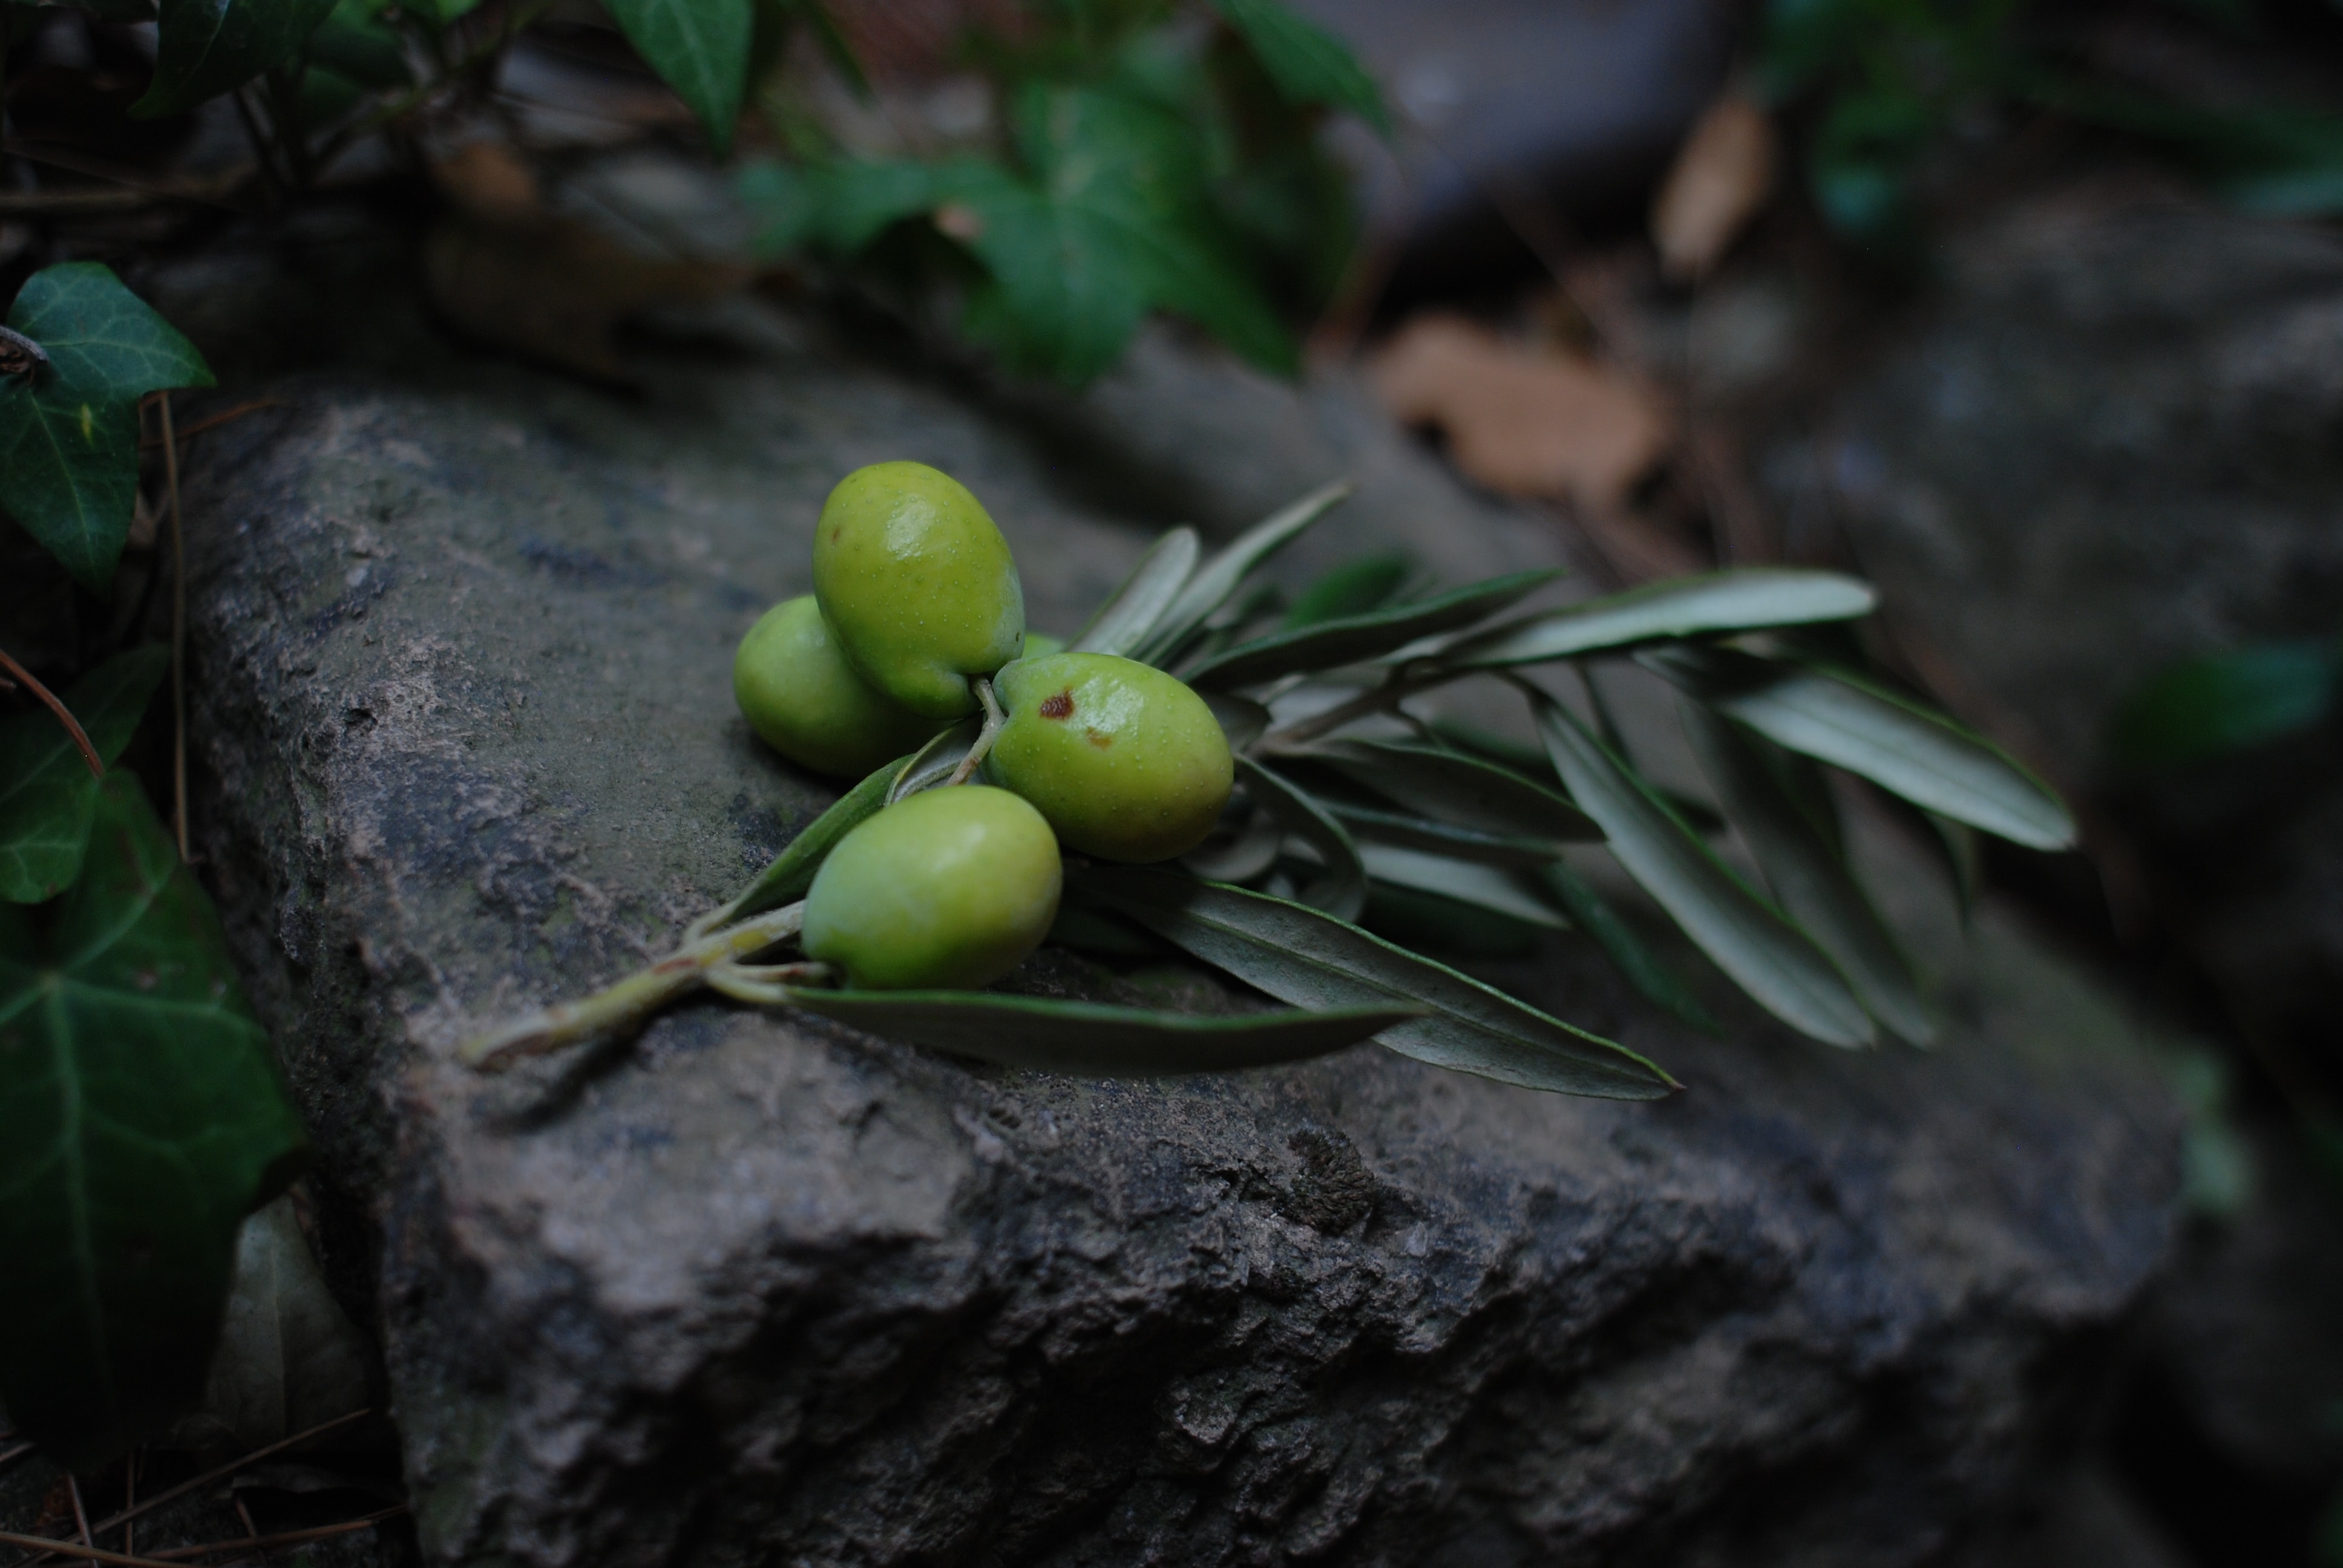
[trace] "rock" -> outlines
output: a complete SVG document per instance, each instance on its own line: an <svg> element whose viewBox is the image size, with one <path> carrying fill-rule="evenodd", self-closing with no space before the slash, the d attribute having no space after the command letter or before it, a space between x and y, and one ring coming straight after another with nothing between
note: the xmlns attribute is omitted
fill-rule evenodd
<svg viewBox="0 0 2343 1568"><path fill-rule="evenodd" d="M1689 1088L1657 1106L1569 1101L1443 1072L1366 1047L1292 1070L1195 1080L1092 1082L978 1068L818 1021L705 1001L672 1009L636 1040L485 1081L447 1060L466 1021L576 992L656 954L677 925L742 883L828 796L757 746L731 708L729 648L767 604L808 586L808 528L834 477L866 460L911 456L946 467L983 497L1019 554L1036 624L1074 627L1174 506L1218 531L1355 461L1370 485L1320 551L1407 543L1456 577L1554 557L1556 542L1515 517L1465 500L1339 388L1303 398L1152 346L1092 404L1055 413L920 379L809 320L745 303L645 352L637 400L406 345L399 368L292 375L264 388L277 403L202 437L186 471L198 833L205 865L315 1134L327 1273L382 1337L425 1558L433 1563L1919 1563L1996 1517L2066 1452L2111 1336L2167 1250L2176 1121L2122 1014L1997 910L1966 941L1905 848L1868 841L1953 1020L1941 1050L1845 1055L1785 1035L1709 979L1721 1039L1672 1027L1566 943L1496 973L1556 1012L1657 1055ZM1226 994L1190 970L1110 970L1046 951L1019 984L1212 1008Z"/></svg>
<svg viewBox="0 0 2343 1568"><path fill-rule="evenodd" d="M2005 212L1950 245L1942 286L1922 317L1838 394L1823 425L1835 433L1813 466L1830 480L1863 568L1881 583L1896 635L1943 693L2074 789L2101 788L2103 806L2152 869L2158 905L2241 1019L2333 1050L2343 959L2343 745L2331 730L2236 768L2156 786L2115 788L2099 749L2111 710L2147 677L2182 657L2252 641L2337 634L2343 585L2343 454L2331 437L2343 410L2343 241L2318 228L2243 218L2146 185L2111 180L2061 190Z"/></svg>
<svg viewBox="0 0 2343 1568"><path fill-rule="evenodd" d="M1584 220L1628 208L1639 228L1647 198L1692 126L1723 87L1747 26L1748 8L1725 0L1649 0L1627 6L1597 0L1300 0L1299 8L1345 40L1382 85L1401 128L1385 155L1356 139L1359 159L1375 172L1366 199L1412 245L1412 266L1445 274L1523 256L1523 244L1499 218L1493 198Z"/></svg>

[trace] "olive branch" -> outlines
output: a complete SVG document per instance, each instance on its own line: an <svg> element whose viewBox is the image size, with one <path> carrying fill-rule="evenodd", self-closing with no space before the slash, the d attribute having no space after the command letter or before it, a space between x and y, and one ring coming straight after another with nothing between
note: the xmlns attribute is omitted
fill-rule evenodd
<svg viewBox="0 0 2343 1568"><path fill-rule="evenodd" d="M1566 846L1600 843L1694 945L1758 1004L1805 1035L1842 1048L1932 1040L1936 1024L1907 962L1850 866L1826 769L1856 776L1926 814L1956 850L1976 830L2043 850L2072 845L2075 822L2052 789L1995 744L1866 672L1816 657L1812 630L1871 614L1876 593L1862 580L1823 569L1745 568L1687 578L1562 607L1515 612L1558 572L1527 571L1416 598L1390 572L1338 568L1273 624L1250 584L1262 565L1350 494L1340 483L1299 499L1208 558L1194 529L1169 530L1067 647L1123 656L1172 673L1204 697L1236 758L1237 787L1215 834L1176 863L1140 869L1067 858L1067 908L1051 940L1124 954L1166 944L1286 1004L1279 1010L1215 1018L983 991L850 992L821 962L753 962L797 937L813 874L848 832L894 801L970 779L1006 719L987 681L974 682L983 710L864 779L806 829L737 897L690 923L673 954L600 991L507 1021L466 1041L460 1059L480 1069L638 1027L656 1009L701 985L744 1002L802 1010L927 1046L1006 1065L1107 1075L1212 1070L1301 1060L1366 1040L1440 1066L1547 1091L1618 1098L1656 1098L1676 1086L1658 1065L1359 925L1372 894L1385 890L1590 939L1652 1002L1712 1028L1692 989L1565 858ZM1629 658L1673 684L1704 772L1764 875L1761 890L1710 848L1697 804L1673 797L1637 770L1588 670L1598 660ZM1527 704L1541 750L1448 726L1409 707L1423 694L1474 677L1503 680ZM1557 666L1577 677L1584 714L1524 676Z"/></svg>

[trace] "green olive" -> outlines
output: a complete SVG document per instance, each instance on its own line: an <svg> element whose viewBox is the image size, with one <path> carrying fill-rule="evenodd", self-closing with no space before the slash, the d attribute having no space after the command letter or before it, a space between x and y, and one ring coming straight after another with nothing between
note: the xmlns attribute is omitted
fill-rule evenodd
<svg viewBox="0 0 2343 1568"><path fill-rule="evenodd" d="M871 688L846 660L811 595L788 600L767 612L740 641L732 668L736 699L744 716L759 737L789 759L823 773L859 777L919 747L935 733L940 725L895 705Z"/></svg>
<svg viewBox="0 0 2343 1568"><path fill-rule="evenodd" d="M847 658L870 683L903 708L939 719L963 718L980 707L969 679L990 675L1020 654L1024 630L1021 587L1009 548L982 506L963 486L932 467L910 462L888 462L859 468L838 483L822 509L812 555L816 594Z"/></svg>
<svg viewBox="0 0 2343 1568"><path fill-rule="evenodd" d="M1027 658L1037 658L1063 651L1066 646L1063 638L1029 629L1025 636L1021 657Z"/></svg>
<svg viewBox="0 0 2343 1568"><path fill-rule="evenodd" d="M1212 832L1232 791L1233 765L1224 734L1210 709L1188 686L1159 669L1114 655L1069 652L1017 661L1000 672L995 686L1010 715L986 762L989 777L1033 803L1067 846L1107 859L1141 863L1170 859L1191 849Z"/></svg>
<svg viewBox="0 0 2343 1568"><path fill-rule="evenodd" d="M801 941L806 956L839 966L852 988L882 990L980 988L1017 967L1044 939L1057 912L1061 885L1060 852L1048 825L1031 805L1006 790L978 785L929 789L887 808L847 834L824 861L808 894Z"/></svg>

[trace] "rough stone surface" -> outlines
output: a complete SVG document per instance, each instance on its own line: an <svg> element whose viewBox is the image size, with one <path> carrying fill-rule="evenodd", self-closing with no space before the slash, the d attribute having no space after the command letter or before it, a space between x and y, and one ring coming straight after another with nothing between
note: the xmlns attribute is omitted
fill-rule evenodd
<svg viewBox="0 0 2343 1568"><path fill-rule="evenodd" d="M1550 558L1551 540L1455 493L1337 389L1310 400L1192 364L1160 342L1092 404L1048 417L878 366L809 324L748 306L649 357L639 399L418 351L401 372L284 380L270 407L203 438L187 474L200 849L319 1143L329 1270L383 1338L427 1558L536 1565L660 1563L1917 1563L1939 1559L2052 1473L2107 1342L2167 1249L2174 1121L2125 1018L1998 913L1965 939L1906 850L1882 838L1869 849L1953 1021L1937 1053L1840 1054L1785 1035L1709 980L1724 1038L1669 1028L1567 942L1501 975L1554 1010L1657 1055L1690 1087L1657 1106L1574 1101L1442 1072L1365 1047L1301 1069L1196 1081L1091 1082L977 1068L820 1023L707 1002L674 1009L634 1042L487 1081L447 1063L462 1021L572 992L633 965L756 868L825 797L757 747L730 709L729 648L766 604L805 587L809 524L831 480L867 459L920 457L970 482L1017 548L1038 625L1071 627L1175 507L1218 530L1348 464L1371 483L1326 549L1409 542L1458 577ZM1018 984L1220 1007L1225 994L1186 970L1111 971L1045 953Z"/></svg>
<svg viewBox="0 0 2343 1568"><path fill-rule="evenodd" d="M2110 785L2099 750L2110 712L2141 681L2173 660L2221 647L2343 631L2343 240L2318 229L2239 218L2141 183L2110 180L2054 193L2004 212L1949 246L1942 287L1916 327L1892 335L1875 367L1838 397L1819 459L1863 565L1885 588L1891 618L1947 695L2019 745L2072 789ZM2162 879L2160 904L2249 1025L2295 1030L2331 1047L2343 968L2343 729L2243 766L2106 798Z"/></svg>

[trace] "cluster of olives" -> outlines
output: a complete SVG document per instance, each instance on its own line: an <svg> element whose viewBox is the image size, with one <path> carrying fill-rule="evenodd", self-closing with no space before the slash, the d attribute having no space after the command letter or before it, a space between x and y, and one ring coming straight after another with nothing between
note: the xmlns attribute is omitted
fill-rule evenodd
<svg viewBox="0 0 2343 1568"><path fill-rule="evenodd" d="M856 828L827 857L807 897L801 946L858 989L978 988L1012 970L1042 940L1056 915L1061 883L1060 845L1105 859L1136 863L1170 859L1197 846L1215 827L1233 786L1231 751L1211 709L1182 681L1150 666L1110 654L1066 651L1025 628L1021 585L1007 543L976 497L951 477L923 464L890 461L857 469L836 486L821 511L811 562L816 592L776 606L746 635L734 659L735 697L752 729L784 756L821 773L861 777L918 749L945 728L982 711L987 721L972 752L984 780L930 789L897 800Z"/></svg>

